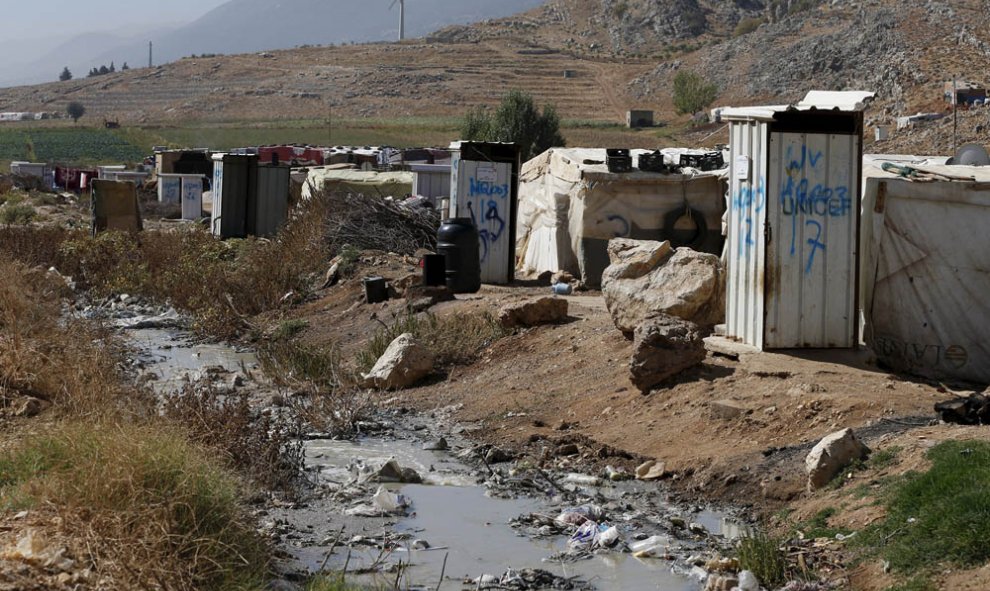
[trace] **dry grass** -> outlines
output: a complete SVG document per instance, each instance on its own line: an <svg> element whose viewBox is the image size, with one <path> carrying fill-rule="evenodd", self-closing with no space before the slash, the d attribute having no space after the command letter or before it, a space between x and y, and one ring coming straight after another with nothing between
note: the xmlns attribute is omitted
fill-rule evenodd
<svg viewBox="0 0 990 591"><path fill-rule="evenodd" d="M295 438L299 427L286 420L253 413L246 393L221 393L212 389L197 389L191 386L168 397L164 406L163 416L184 431L189 440L216 452L223 463L264 489L279 491L291 496L296 492L302 471L304 456L301 441Z"/></svg>
<svg viewBox="0 0 990 591"><path fill-rule="evenodd" d="M111 588L180 590L191 589L261 588L267 564L267 550L242 509L241 483L180 433L158 426L129 424L117 425L66 423L48 433L31 437L0 456L0 504L9 509L28 509L56 513L60 523L58 535L67 541L73 558L92 568L96 577L113 581Z"/></svg>
<svg viewBox="0 0 990 591"><path fill-rule="evenodd" d="M118 367L123 355L108 331L91 323L75 319L62 320L59 298L67 290L63 282L44 271L30 270L12 262L0 262L0 276L5 278L0 284L0 403L5 405L22 396L29 396L53 403L61 413L90 416L118 415L122 414L143 415L151 408L149 395L125 387Z"/></svg>
<svg viewBox="0 0 990 591"><path fill-rule="evenodd" d="M441 316L427 313L418 315L409 314L397 317L392 324L384 327L377 332L365 348L358 354L356 362L359 371L368 372L394 339L405 333L410 333L435 354L439 365L467 364L475 360L479 352L497 340L511 334L490 314L456 314L448 316Z"/></svg>

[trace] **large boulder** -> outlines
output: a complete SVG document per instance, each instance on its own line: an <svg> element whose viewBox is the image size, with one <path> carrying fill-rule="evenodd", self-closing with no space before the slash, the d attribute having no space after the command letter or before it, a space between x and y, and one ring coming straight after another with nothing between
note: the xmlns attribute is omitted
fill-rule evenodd
<svg viewBox="0 0 990 591"><path fill-rule="evenodd" d="M633 354L630 366L631 379L634 385L644 393L668 379L703 362L706 357L706 351L701 333L698 327L692 323L676 317L665 315L657 315L644 321L635 329Z"/></svg>
<svg viewBox="0 0 990 591"><path fill-rule="evenodd" d="M435 356L431 351L414 339L413 334L405 333L396 338L389 346L368 374L363 375L365 387L384 389L401 389L412 385L433 371Z"/></svg>
<svg viewBox="0 0 990 591"><path fill-rule="evenodd" d="M808 474L808 488L813 491L825 486L847 466L857 460L864 459L870 452L869 448L859 440L850 428L827 435L811 451L806 458L806 470Z"/></svg>
<svg viewBox="0 0 990 591"><path fill-rule="evenodd" d="M724 321L725 311L725 280L720 260L717 256L684 248L673 249L669 242L645 241L620 238L611 240L608 247L611 265L604 271L602 278L602 291L608 309L617 328L628 335L648 317L658 314L674 316L690 321L704 328L709 328Z"/></svg>
<svg viewBox="0 0 990 591"><path fill-rule="evenodd" d="M568 303L565 299L553 297L542 297L519 303L508 304L501 309L499 315L499 321L505 328L528 327L557 322L567 319Z"/></svg>

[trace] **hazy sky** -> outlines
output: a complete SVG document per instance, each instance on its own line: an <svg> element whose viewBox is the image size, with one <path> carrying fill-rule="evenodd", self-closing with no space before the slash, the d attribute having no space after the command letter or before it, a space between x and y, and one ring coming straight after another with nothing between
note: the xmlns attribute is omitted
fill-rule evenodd
<svg viewBox="0 0 990 591"><path fill-rule="evenodd" d="M113 31L132 26L147 28L154 27L156 23L169 24L190 22L216 7L226 2L226 0L169 0L165 2L136 2L132 0L0 0L0 41L12 39L29 39L57 35L71 35L91 31Z"/></svg>

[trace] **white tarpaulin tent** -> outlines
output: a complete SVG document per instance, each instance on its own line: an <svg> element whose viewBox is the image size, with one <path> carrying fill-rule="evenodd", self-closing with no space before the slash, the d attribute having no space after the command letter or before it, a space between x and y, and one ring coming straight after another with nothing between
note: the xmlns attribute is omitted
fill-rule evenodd
<svg viewBox="0 0 990 591"><path fill-rule="evenodd" d="M864 158L865 191L863 200L861 297L865 323L865 339L880 361L889 367L929 377L959 379L984 383L990 382L990 343L985 336L990 323L990 211L990 167L947 166L927 157L876 157ZM954 177L972 177L971 181L934 180L925 182L908 180L880 169L884 161Z"/></svg>
<svg viewBox="0 0 990 591"><path fill-rule="evenodd" d="M412 193L414 178L414 173L406 171L388 172L367 171L348 169L340 169L332 166L311 168L301 191L302 199L309 199L315 191L327 190L325 191L358 194L369 194L402 198Z"/></svg>
<svg viewBox="0 0 990 591"><path fill-rule="evenodd" d="M709 172L685 168L683 174L663 174L634 170L628 173L612 173L607 170L605 149L565 149L553 148L524 164L520 176L516 250L517 268L523 276L564 269L591 286L599 286L602 273L608 265L607 242L614 237L660 240L670 239L677 244L720 255L723 243L722 218L725 211L727 169ZM663 149L667 162L678 163L681 153L702 154L698 150ZM648 150L632 150L634 166L639 155Z"/></svg>

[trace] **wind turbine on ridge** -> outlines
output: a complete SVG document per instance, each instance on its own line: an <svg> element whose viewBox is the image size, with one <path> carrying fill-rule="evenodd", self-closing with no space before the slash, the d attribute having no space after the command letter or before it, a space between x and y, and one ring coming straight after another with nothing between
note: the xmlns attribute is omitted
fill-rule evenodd
<svg viewBox="0 0 990 591"><path fill-rule="evenodd" d="M393 1L389 9L390 10L394 8L397 3L400 8L400 18L399 37L399 41L403 41L405 38L405 0L393 0Z"/></svg>

